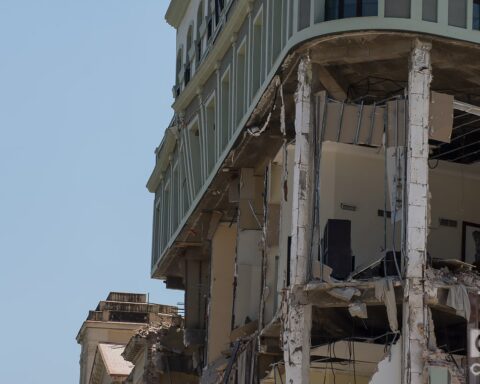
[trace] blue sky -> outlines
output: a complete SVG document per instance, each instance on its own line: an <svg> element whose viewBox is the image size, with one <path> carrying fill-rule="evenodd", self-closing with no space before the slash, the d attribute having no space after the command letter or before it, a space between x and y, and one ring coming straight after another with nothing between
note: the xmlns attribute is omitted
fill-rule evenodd
<svg viewBox="0 0 480 384"><path fill-rule="evenodd" d="M145 185L154 163L154 149L160 142L163 132L171 117L171 87L174 77L175 51L175 31L163 21L168 0L0 0L0 287L2 295L0 314L0 374L2 383L78 383L79 346L75 343L75 336L89 310L111 290L149 292L151 301L173 304L184 300L179 292L165 290L163 282L149 279L152 212L152 196L146 190Z"/></svg>

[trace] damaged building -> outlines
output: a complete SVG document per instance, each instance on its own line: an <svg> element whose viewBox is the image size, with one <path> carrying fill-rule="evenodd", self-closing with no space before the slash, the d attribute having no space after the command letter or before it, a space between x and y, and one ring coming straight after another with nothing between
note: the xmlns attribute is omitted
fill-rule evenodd
<svg viewBox="0 0 480 384"><path fill-rule="evenodd" d="M90 311L77 336L77 342L81 345L80 366L80 384L136 384L173 383L198 384L198 373L193 368L191 351L183 344L183 319L178 313L177 307L149 303L145 294L110 292L106 300L100 301L95 310Z"/></svg>
<svg viewBox="0 0 480 384"><path fill-rule="evenodd" d="M165 281L167 288L185 291L184 346L192 352L192 368L204 383L480 383L478 315L480 240L480 1L468 0L171 0L165 19L178 31L173 118L156 153L156 164L146 187L155 194L151 276Z"/></svg>

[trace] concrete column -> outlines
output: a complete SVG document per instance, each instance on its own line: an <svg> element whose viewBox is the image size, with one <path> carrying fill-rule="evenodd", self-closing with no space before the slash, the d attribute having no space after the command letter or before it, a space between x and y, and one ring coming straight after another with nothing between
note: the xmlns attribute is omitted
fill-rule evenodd
<svg viewBox="0 0 480 384"><path fill-rule="evenodd" d="M427 349L428 325L428 310L424 302L424 282L425 274L428 219L428 157L429 153L428 136L431 72L430 44L416 40L410 58L410 64L408 82L408 101L409 111L406 188L406 199L405 203L406 215L406 256L405 263L406 269L403 312L403 384L419 384L424 383L424 353Z"/></svg>
<svg viewBox="0 0 480 384"><path fill-rule="evenodd" d="M308 281L309 274L310 234L311 219L312 173L312 148L311 93L312 72L310 58L304 58L299 62L298 73L298 85L295 97L295 127L296 133L293 184L291 256L290 267L290 280L291 284L287 297L287 313L284 322L283 344L287 383L294 384L309 383L310 355L310 336L312 309L310 305L304 305L298 301L295 292Z"/></svg>
<svg viewBox="0 0 480 384"><path fill-rule="evenodd" d="M235 282L233 328L241 327L252 321L259 320L260 301L262 277L262 252L263 246L262 242L263 226L263 176L256 176L253 168L242 168L240 172L239 189L237 235L235 267Z"/></svg>

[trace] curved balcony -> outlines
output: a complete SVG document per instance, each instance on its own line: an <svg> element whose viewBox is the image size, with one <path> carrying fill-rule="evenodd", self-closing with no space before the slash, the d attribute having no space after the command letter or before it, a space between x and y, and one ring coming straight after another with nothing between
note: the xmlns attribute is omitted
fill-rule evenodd
<svg viewBox="0 0 480 384"><path fill-rule="evenodd" d="M177 97L173 106L177 114L177 119L166 132L164 140L157 153L157 164L148 184L149 191L156 193L152 262L152 274L157 275L159 265L201 200L244 128L275 75L281 67L288 55L303 44L345 34L385 31L420 34L480 44L480 0L267 0L257 1L235 0L233 4L227 21L183 90ZM346 53L356 55L354 51Z"/></svg>

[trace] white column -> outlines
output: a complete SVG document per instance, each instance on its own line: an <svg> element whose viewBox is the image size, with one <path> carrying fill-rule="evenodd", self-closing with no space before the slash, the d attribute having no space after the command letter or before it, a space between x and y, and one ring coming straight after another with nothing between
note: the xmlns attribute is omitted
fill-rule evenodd
<svg viewBox="0 0 480 384"><path fill-rule="evenodd" d="M298 69L298 85L295 97L295 127L296 133L293 184L292 217L292 231L290 273L291 284L287 298L287 312L284 324L283 342L287 384L309 384L310 354L310 337L312 310L311 305L305 305L299 303L295 293L297 289L306 283L309 275L309 253L311 217L312 179L311 175L312 151L313 145L312 141L311 102L311 86L312 72L310 58L303 58L300 62Z"/></svg>
<svg viewBox="0 0 480 384"><path fill-rule="evenodd" d="M429 151L428 136L431 72L430 44L416 40L411 54L408 82L408 94L409 116L407 157L406 205L406 269L403 314L403 384L423 384L424 359L423 355L427 348L428 326L428 311L424 301L424 285L427 245L428 211L428 159Z"/></svg>

